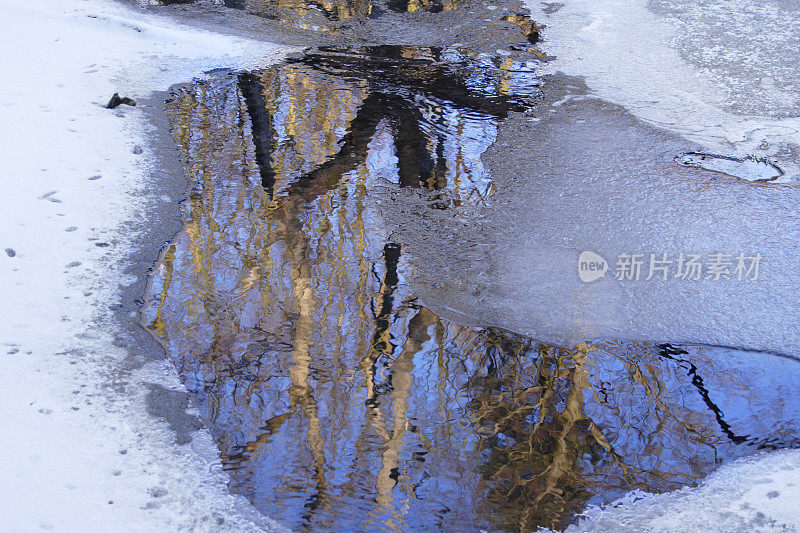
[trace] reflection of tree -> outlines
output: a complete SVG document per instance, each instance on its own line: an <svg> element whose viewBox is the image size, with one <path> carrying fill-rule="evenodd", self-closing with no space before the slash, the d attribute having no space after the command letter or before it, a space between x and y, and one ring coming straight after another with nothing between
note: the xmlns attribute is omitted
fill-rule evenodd
<svg viewBox="0 0 800 533"><path fill-rule="evenodd" d="M363 19L371 15L375 7L379 9L385 6L394 11L405 12L414 12L420 10L430 11L435 13L455 9L460 5L460 0L224 0L224 4L228 7L246 10L251 13L291 24L301 24L310 22L314 14L320 14L330 21L345 21L352 18L359 18Z"/></svg>
<svg viewBox="0 0 800 533"><path fill-rule="evenodd" d="M726 435L728 439L737 444L746 443L749 437L735 434L730 425L724 418L724 414L712 399L708 390L704 385L704 379L699 375L697 367L692 362L681 357L681 356L689 353L686 350L672 346L668 344L658 346L662 357L685 364L688 368L688 374L691 378L692 384L696 387L698 392L709 409L713 414L722 432ZM770 447L766 445L763 447Z"/></svg>
<svg viewBox="0 0 800 533"><path fill-rule="evenodd" d="M422 10L437 13L444 11L448 11L456 9L462 4L461 0L388 0L387 4L390 9L400 12L414 12Z"/></svg>
<svg viewBox="0 0 800 533"><path fill-rule="evenodd" d="M479 446L485 459L481 467L487 488L486 499L495 509L500 528L511 530L534 530L541 526L559 528L599 493L641 488L645 490L667 490L692 483L716 467L720 443L707 414L688 411L683 406L686 398L673 399L675 384L664 378L669 365L659 365L655 353L645 364L583 344L564 350L534 344L529 341L489 332L484 362L489 369L486 375L473 377L469 387L475 392L469 410L482 438ZM621 367L617 378L627 381L605 383L597 367L611 367L614 362ZM639 400L638 412L630 407L634 398ZM620 439L622 429L631 434ZM697 382L695 366L692 383Z"/></svg>
<svg viewBox="0 0 800 533"><path fill-rule="evenodd" d="M245 72L239 75L239 81L238 85L246 106L248 114L251 120L252 135L255 152L255 157L260 173L262 187L272 196L275 184L275 172L273 168L271 153L273 141L276 135L271 123L271 119L264 96L264 89L260 79L252 73Z"/></svg>
<svg viewBox="0 0 800 533"><path fill-rule="evenodd" d="M593 493L578 464L585 455L595 461L611 452L611 447L602 432L583 413L584 391L589 389L586 347L580 347L570 354L542 346L538 351L538 359L531 365L523 362L535 349L529 342L517 341L493 334L497 347L487 351L487 358L494 356L505 360L495 372L473 380L475 395L470 406L482 434L481 449L488 453L481 470L489 487L487 498L490 504L499 510L497 514L504 530L535 530L538 526L557 527L562 524L565 516L579 512Z"/></svg>
<svg viewBox="0 0 800 533"><path fill-rule="evenodd" d="M509 110L523 109L518 97L509 89L507 71L498 69L494 95L490 97L471 86L468 77L457 69L446 66L440 49L391 46L377 46L363 49L363 53L353 54L338 48L329 48L317 53L310 53L296 61L297 65L327 74L362 80L369 94L360 106L337 155L311 174L328 176L325 182L330 185L342 174L365 162L369 143L381 123L390 125L396 148L398 181L400 185L438 190L464 186L470 195L474 170L463 164L463 154L458 154L449 161L445 153L445 146L454 136L469 135L464 124L474 120L492 123L506 115ZM466 118L453 128L444 122L444 115L436 116L430 112L430 105L441 109L453 108ZM453 183L448 184L447 168L455 170ZM478 195L486 195L485 191L479 190ZM474 182L472 188L480 189Z"/></svg>
<svg viewBox="0 0 800 533"><path fill-rule="evenodd" d="M403 279L404 255L370 214L370 163L378 153L391 154L399 185L453 188L454 168L476 163L453 148L476 114L495 120L510 103L500 98L480 98L463 72L456 75L447 99L424 82L449 75L426 58L438 51L397 48L383 52L386 61L368 77L347 74L365 68L364 58L328 56L319 66L298 62L261 73L228 76L184 90L169 104L176 137L195 186L186 204L187 229L166 249L146 311L152 329L166 344L190 390L194 390L236 489L291 526L318 529L412 529L434 525L455 530L478 527L511 530L563 525L588 502L599 502L636 487L657 491L696 481L723 459L741 455L729 417L719 421L726 402L746 394L747 388L733 389L728 397L712 396L713 384L737 379L735 372L722 367L706 373L683 354L636 345L582 345L563 351L495 330L463 327L441 319L420 304ZM452 106L456 125L430 110L430 102ZM507 92L507 77L492 91ZM464 168L460 176L466 181L474 168ZM383 150L387 132L394 147Z"/></svg>
<svg viewBox="0 0 800 533"><path fill-rule="evenodd" d="M385 508L390 508L393 500L392 489L400 482L401 450L405 444L404 437L410 423L408 419L409 399L412 394L414 362L414 357L422 351L424 343L429 339L428 328L438 321L438 317L423 307L414 316L409 322L408 332L399 355L395 358L391 368L390 378L392 413L392 429L385 443L381 458L381 467L378 473L376 483L376 505Z"/></svg>

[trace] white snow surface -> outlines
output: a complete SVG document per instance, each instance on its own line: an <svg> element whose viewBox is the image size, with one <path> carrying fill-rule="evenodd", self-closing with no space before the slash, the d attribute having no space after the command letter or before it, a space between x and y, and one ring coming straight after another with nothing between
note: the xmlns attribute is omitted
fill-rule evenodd
<svg viewBox="0 0 800 533"><path fill-rule="evenodd" d="M0 264L2 295L0 317L0 531L51 531L269 530L278 527L228 491L213 442L206 430L198 431L191 444L177 446L167 425L146 414L145 397L148 382L180 390L177 374L167 361L135 371L125 384L113 382L127 351L114 345L109 306L119 301L124 265L119 259L133 248L128 222L146 217L144 199L158 192L144 189L150 167L142 109L124 107L114 111L101 107L115 91L136 99L217 67L261 66L280 57L288 49L262 42L193 30L106 0L0 0L0 67L4 77L0 89L0 141L4 148L0 162L0 227ZM144 154L133 153L137 144L145 148ZM116 385L125 385L125 393L115 392Z"/></svg>
<svg viewBox="0 0 800 533"><path fill-rule="evenodd" d="M788 174L779 181L800 179L800 166L794 158L782 153L787 144L800 145L800 62L797 57L797 47L800 40L800 4L795 0L668 0L565 0L563 8L547 15L542 9L547 3L525 0L536 21L546 24L544 50L557 58L542 71L585 77L593 94L605 100L621 105L640 119L679 134L716 152L742 157L748 155L778 157Z"/></svg>
<svg viewBox="0 0 800 533"><path fill-rule="evenodd" d="M800 36L800 5L794 0L768 0L760 3L748 0L674 1L615 0L564 0L563 8L546 15L546 3L526 0L535 20L546 25L544 51L557 57L546 69L584 78L593 96L618 104L646 122L677 133L716 152L732 155L774 156L800 140L800 79L792 73L799 65L795 43ZM659 495L635 492L603 508L592 508L569 531L657 532L708 531L800 531L800 450L763 453L722 467L699 486ZM788 179L797 179L797 160L791 156L781 161Z"/></svg>

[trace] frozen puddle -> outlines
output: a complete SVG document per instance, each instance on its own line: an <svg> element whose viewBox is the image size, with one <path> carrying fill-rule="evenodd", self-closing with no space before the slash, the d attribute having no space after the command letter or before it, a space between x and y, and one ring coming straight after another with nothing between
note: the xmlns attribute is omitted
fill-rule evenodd
<svg viewBox="0 0 800 533"><path fill-rule="evenodd" d="M772 181L783 175L783 171L774 163L765 158L759 158L752 156L741 158L697 152L685 152L676 156L675 160L679 165L701 168L719 172L750 181Z"/></svg>
<svg viewBox="0 0 800 533"><path fill-rule="evenodd" d="M403 47L375 47L358 49L324 48L258 73L221 73L177 91L169 106L175 136L193 187L184 209L187 227L167 248L153 278L145 310L146 323L166 347L215 440L234 492L246 496L258 510L294 529L415 531L423 529L515 531L569 526L587 506L609 503L635 489L659 493L698 483L721 465L759 450L798 447L800 361L728 349L603 341L560 348L494 328L463 326L438 315L422 303L410 285L409 256L383 224L376 205L379 189L420 194L424 212L460 211L487 198L495 187L481 160L510 111L527 108L538 84L530 67L462 50ZM405 216L418 217L413 205Z"/></svg>

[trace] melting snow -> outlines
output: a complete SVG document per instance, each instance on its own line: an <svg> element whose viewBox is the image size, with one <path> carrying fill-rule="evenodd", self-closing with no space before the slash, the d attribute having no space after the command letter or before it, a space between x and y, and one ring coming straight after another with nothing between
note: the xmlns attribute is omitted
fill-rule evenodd
<svg viewBox="0 0 800 533"><path fill-rule="evenodd" d="M101 107L115 91L138 100L215 67L253 65L275 59L283 49L263 43L193 30L103 0L38 0L34 2L3 1L0 22L0 67L5 74L0 91L0 142L5 147L0 163L3 192L0 201L2 299L0 318L0 406L3 416L0 444L0 522L6 531L59 530L270 529L272 524L228 493L212 441L205 431L198 431L192 443L178 448L166 425L145 414L146 384L154 382L172 389L181 388L173 369L165 364L126 371L124 363L130 352L114 342L117 326L111 310L120 299L121 285L134 282L124 274L134 247L133 223L147 216L143 206L159 191L146 190L151 155L135 146L147 146L142 107L111 110Z"/></svg>
<svg viewBox="0 0 800 533"><path fill-rule="evenodd" d="M683 154L676 159L681 164L715 170L747 179L793 179L799 167L791 152L800 142L800 124L795 73L797 29L800 11L780 2L726 1L703 2L627 0L576 0L555 11L542 11L540 3L527 0L536 20L547 24L545 51L559 57L550 66L551 71L584 77L595 95L620 105L647 122L679 134L716 152L735 153L728 157L703 154ZM779 531L800 529L800 450L764 454L723 467L700 486L662 495L634 494L604 509L591 509L573 531ZM785 176L764 157L782 153ZM660 17L647 9L661 6Z"/></svg>

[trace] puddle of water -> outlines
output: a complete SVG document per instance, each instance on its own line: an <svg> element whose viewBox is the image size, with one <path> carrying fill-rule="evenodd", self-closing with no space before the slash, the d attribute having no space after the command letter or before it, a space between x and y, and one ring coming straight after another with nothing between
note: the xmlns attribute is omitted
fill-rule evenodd
<svg viewBox="0 0 800 533"><path fill-rule="evenodd" d="M253 162L258 167L263 188L271 195L281 197L302 195L305 200L334 187L348 172L364 173L366 186L388 183L430 191L431 206L442 207L482 201L494 187L479 157L494 140L498 122L511 110L521 110L538 91L532 65L449 49L383 46L361 48L357 53L344 48L323 48L286 63L283 67L259 73L230 74L201 89L226 91L225 100L240 101L243 107L231 110L242 125L249 121L253 146ZM180 100L191 100L196 97L187 95Z"/></svg>
<svg viewBox="0 0 800 533"><path fill-rule="evenodd" d="M389 0L386 5L393 11L401 13L405 12L412 13L418 11L427 11L433 13L438 13L457 9L462 4L461 0Z"/></svg>
<svg viewBox="0 0 800 533"><path fill-rule="evenodd" d="M492 185L480 158L509 109L521 109L537 87L530 68L463 51L381 46L356 50L326 48L260 73L224 73L178 91L168 110L194 188L185 206L187 227L167 249L153 279L145 314L148 326L164 343L218 445L234 491L247 496L260 511L292 528L320 530L531 530L568 525L587 504L607 502L634 488L660 492L695 483L723 462L763 448L795 446L800 417L800 367L796 361L727 350L603 342L560 349L490 328L464 327L441 318L421 304L408 285L409 268L402 250L382 225L371 193L375 187L415 187L446 207L483 199Z"/></svg>
<svg viewBox="0 0 800 533"><path fill-rule="evenodd" d="M696 152L686 152L676 156L675 161L680 165L700 168L724 173L731 176L751 181L772 181L783 175L783 171L776 165L767 159L750 156L743 158L738 158L727 156Z"/></svg>
<svg viewBox="0 0 800 533"><path fill-rule="evenodd" d="M434 13L456 9L461 5L460 0L225 0L224 6L244 10L252 14L279 21L298 27L326 31L330 29L326 26L325 21L334 22L342 22L351 19L375 18L388 11L412 13L418 11L426 11Z"/></svg>

